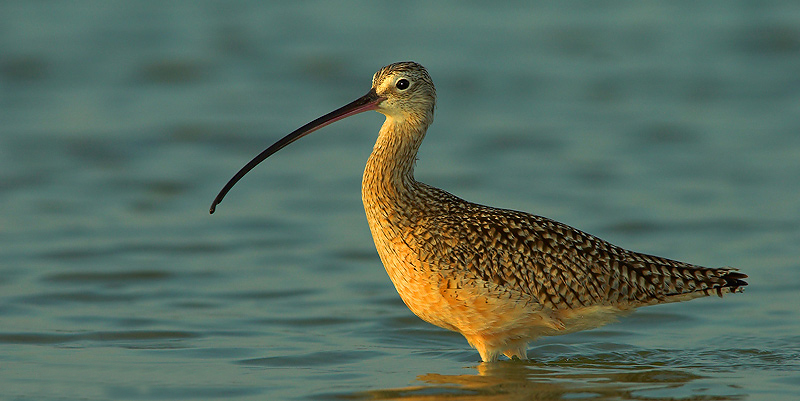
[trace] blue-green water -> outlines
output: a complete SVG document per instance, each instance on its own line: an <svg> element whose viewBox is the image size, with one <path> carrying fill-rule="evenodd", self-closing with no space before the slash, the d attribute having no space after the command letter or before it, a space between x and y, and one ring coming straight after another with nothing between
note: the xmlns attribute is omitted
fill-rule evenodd
<svg viewBox="0 0 800 401"><path fill-rule="evenodd" d="M71 2L3 2L0 6L0 305L0 399L472 399L795 400L800 392L800 3L779 1L501 3L489 6L476 2ZM239 183L211 217L206 210L219 189L250 158L287 132L365 93L375 69L407 58L426 65L438 87L438 110L417 165L417 178L476 202L533 212L573 225L624 247L710 266L736 265L751 277L745 294L642 309L620 322L596 330L539 340L528 350L533 362L484 365L462 337L419 321L401 303L377 258L360 204L360 176L382 118L375 112L336 123L278 153Z"/></svg>

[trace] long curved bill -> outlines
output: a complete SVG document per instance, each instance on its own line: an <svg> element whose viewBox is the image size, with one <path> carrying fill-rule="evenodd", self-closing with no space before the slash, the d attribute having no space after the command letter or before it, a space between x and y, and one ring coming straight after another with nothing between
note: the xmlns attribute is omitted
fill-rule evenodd
<svg viewBox="0 0 800 401"><path fill-rule="evenodd" d="M281 149L295 141L317 130L337 121L359 113L371 110L375 110L384 99L376 94L374 87L367 94L344 106L312 121L301 127L279 140L263 151L243 167L229 180L216 197L210 207L210 213L213 214L217 206L236 183L247 173L264 160Z"/></svg>

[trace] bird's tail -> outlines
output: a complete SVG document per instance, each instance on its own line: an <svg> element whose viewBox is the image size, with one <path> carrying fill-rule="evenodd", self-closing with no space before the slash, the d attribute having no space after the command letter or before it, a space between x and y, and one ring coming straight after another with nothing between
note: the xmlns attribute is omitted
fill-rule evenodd
<svg viewBox="0 0 800 401"><path fill-rule="evenodd" d="M749 277L747 275L739 272L735 269L731 268L725 268L723 269L712 269L712 270L722 274L718 276L714 283L709 287L702 290L706 292L706 295L712 295L713 292L720 297L726 293L739 293L744 291L744 287L749 284L743 280Z"/></svg>
<svg viewBox="0 0 800 401"><path fill-rule="evenodd" d="M663 300L667 302L677 302L707 296L716 295L720 297L729 293L742 293L748 284L745 280L748 276L733 268L711 268L695 267L689 268L679 269L680 274L670 276L671 286L670 291L666 291L664 295ZM673 267L672 271L674 274L675 270Z"/></svg>

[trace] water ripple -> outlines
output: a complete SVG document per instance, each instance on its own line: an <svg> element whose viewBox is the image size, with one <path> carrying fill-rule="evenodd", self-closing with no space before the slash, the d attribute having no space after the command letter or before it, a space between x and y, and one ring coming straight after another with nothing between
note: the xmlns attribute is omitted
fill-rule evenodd
<svg viewBox="0 0 800 401"><path fill-rule="evenodd" d="M361 351L325 351L315 352L299 355L280 356L259 358L240 360L239 364L251 366L278 367L298 367L311 366L342 365L362 361L378 357L385 354L377 351Z"/></svg>
<svg viewBox="0 0 800 401"><path fill-rule="evenodd" d="M13 344L61 344L85 341L103 343L112 343L137 341L148 342L155 342L175 340L184 340L198 338L202 336L196 333L183 331L169 331L135 330L133 331L118 331L67 333L0 333L0 343Z"/></svg>

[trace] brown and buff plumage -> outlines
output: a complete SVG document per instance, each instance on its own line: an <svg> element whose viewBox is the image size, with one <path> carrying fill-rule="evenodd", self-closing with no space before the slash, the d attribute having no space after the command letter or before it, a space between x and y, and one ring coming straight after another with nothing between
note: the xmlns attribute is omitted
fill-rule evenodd
<svg viewBox="0 0 800 401"><path fill-rule="evenodd" d="M742 292L747 276L732 268L712 269L626 250L574 228L540 216L474 204L415 180L413 174L418 149L433 118L436 94L433 83L424 67L411 61L384 66L373 77L372 89L368 95L297 130L268 149L242 170L241 175L266 157L300 137L331 122L365 110L375 110L387 115L363 175L362 197L369 225L382 262L403 301L420 318L435 325L461 333L479 352L483 361L496 361L500 354L525 359L528 342L540 336L563 334L600 326L640 306L688 300L709 295ZM216 200L215 205L239 177L238 173Z"/></svg>

